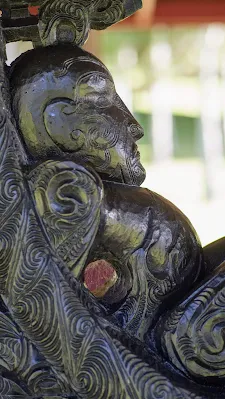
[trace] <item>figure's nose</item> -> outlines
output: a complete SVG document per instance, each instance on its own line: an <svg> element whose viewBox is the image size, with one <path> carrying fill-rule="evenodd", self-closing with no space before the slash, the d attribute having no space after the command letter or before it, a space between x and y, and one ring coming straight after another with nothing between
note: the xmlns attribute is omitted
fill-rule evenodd
<svg viewBox="0 0 225 399"><path fill-rule="evenodd" d="M135 121L135 123L131 123L129 126L129 132L134 140L137 141L141 139L144 135L144 131L142 127Z"/></svg>
<svg viewBox="0 0 225 399"><path fill-rule="evenodd" d="M122 110L125 115L125 116L128 121L128 130L134 141L138 141L140 139L144 136L144 131L132 114L126 106L119 96L117 96L117 107L121 110Z"/></svg>

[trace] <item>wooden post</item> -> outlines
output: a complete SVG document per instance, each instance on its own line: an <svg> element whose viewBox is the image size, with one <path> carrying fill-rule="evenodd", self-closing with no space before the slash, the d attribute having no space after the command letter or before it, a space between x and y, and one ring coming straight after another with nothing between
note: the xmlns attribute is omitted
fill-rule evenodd
<svg viewBox="0 0 225 399"><path fill-rule="evenodd" d="M221 106L219 76L219 50L224 38L224 31L212 25L207 30L205 36L205 41L201 52L200 75L202 97L201 104L201 112L202 132L205 168L206 188L206 192L208 199L217 197L221 188L221 182L217 175L223 166L223 145L222 136L221 115L222 113Z"/></svg>
<svg viewBox="0 0 225 399"><path fill-rule="evenodd" d="M154 162L170 161L173 155L173 118L171 106L171 95L172 97L170 77L171 59L171 50L169 42L165 38L164 42L153 44L151 51L152 65L153 70L156 76L156 81L151 89L152 115L152 133L153 155Z"/></svg>
<svg viewBox="0 0 225 399"><path fill-rule="evenodd" d="M148 28L151 26L154 16L154 14L156 7L157 0L143 0L143 8L135 13L133 17L134 24L138 26Z"/></svg>
<svg viewBox="0 0 225 399"><path fill-rule="evenodd" d="M89 36L89 37L83 48L87 51L95 55L96 57L101 58L101 31L97 31L91 30Z"/></svg>

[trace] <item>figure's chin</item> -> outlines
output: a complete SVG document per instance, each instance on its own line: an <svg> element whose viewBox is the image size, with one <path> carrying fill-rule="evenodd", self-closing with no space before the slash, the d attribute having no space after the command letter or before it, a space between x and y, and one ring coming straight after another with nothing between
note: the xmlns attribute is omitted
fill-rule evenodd
<svg viewBox="0 0 225 399"><path fill-rule="evenodd" d="M134 185L139 186L143 183L146 177L146 172L144 168L141 164L142 163L137 163L132 169L132 170L125 169L121 167L120 171L121 172L115 175L110 175L106 173L101 173L99 174L102 180L104 180L119 183L130 185Z"/></svg>
<svg viewBox="0 0 225 399"><path fill-rule="evenodd" d="M136 179L138 181L135 183L137 186L141 186L145 180L146 176L146 172L144 168L142 166L142 170L141 170L139 175L138 175Z"/></svg>
<svg viewBox="0 0 225 399"><path fill-rule="evenodd" d="M126 184L140 186L144 181L146 177L146 172L140 161L132 166L131 170L127 170L127 171L126 175L125 172L123 175L125 185Z"/></svg>

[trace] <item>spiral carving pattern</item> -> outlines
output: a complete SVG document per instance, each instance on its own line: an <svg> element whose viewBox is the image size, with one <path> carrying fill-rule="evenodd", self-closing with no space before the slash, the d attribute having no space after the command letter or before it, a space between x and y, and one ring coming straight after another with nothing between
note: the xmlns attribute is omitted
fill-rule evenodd
<svg viewBox="0 0 225 399"><path fill-rule="evenodd" d="M127 396L124 397L133 398L139 397L147 399L189 399L193 397L193 399L201 399L201 397L194 394L193 395L189 392L182 388L176 388L167 378L163 376L158 372L151 368L128 350L118 341L114 339L114 344L117 349L119 358L120 356L121 363L126 371L126 378L132 382L132 385L128 388L127 386Z"/></svg>
<svg viewBox="0 0 225 399"><path fill-rule="evenodd" d="M113 1L108 1L104 0L103 2L98 0L96 4L91 13L91 28L96 30L103 29L107 28L107 27L116 23L119 21L124 18L125 14L124 1L119 0Z"/></svg>
<svg viewBox="0 0 225 399"><path fill-rule="evenodd" d="M165 326L166 326L162 341L165 352L177 367L179 367L183 372L187 372L195 378L207 378L208 382L225 378L225 370L224 366L225 358L225 342L224 338L225 318L225 290L224 286L225 276L224 269L225 265L222 265L220 271L210 278L199 291L183 304L181 304L175 312L166 321Z"/></svg>
<svg viewBox="0 0 225 399"><path fill-rule="evenodd" d="M56 42L64 41L68 41L78 45L82 45L87 39L90 27L89 16L86 6L90 6L91 1L86 1L86 4L82 4L78 1L68 0L61 1L57 0L54 1L48 0L42 6L40 10L40 16L39 29L42 41L45 44L52 44ZM63 25L65 37L61 36L60 38L60 25Z"/></svg>
<svg viewBox="0 0 225 399"><path fill-rule="evenodd" d="M45 268L45 261L46 251L42 257L38 248L39 243L38 234L34 243L32 233L29 237L29 231L35 227L34 219L30 204L30 200L26 190L20 164L21 159L25 160L25 155L17 138L17 133L4 107L0 111L0 144L1 148L0 157L0 263L0 294L12 315L15 302L22 313L24 307L29 306L29 302L25 303L22 301L24 288L29 292L35 285L35 279L39 278L41 266ZM59 393L63 391L54 372L37 350L25 336L16 323L7 315L0 312L0 370L15 373L23 382L23 386L37 392L35 387L39 387L39 394L45 386L43 392L47 392L50 385ZM20 394L25 397L24 391L15 382L0 378L0 395L15 395Z"/></svg>
<svg viewBox="0 0 225 399"><path fill-rule="evenodd" d="M25 391L18 385L14 382L1 376L0 377L0 397L6 399L7 399L26 398L27 396Z"/></svg>
<svg viewBox="0 0 225 399"><path fill-rule="evenodd" d="M131 7L123 0L105 0L101 1L97 0L84 0L80 1L76 0L47 0L41 5L39 17L39 29L42 42L45 45L62 42L71 42L77 45L83 45L87 39L90 28L98 30L104 29L116 23L134 12L141 7L141 1Z"/></svg>
<svg viewBox="0 0 225 399"><path fill-rule="evenodd" d="M100 209L102 198L102 185L99 178L93 175L83 168L71 162L56 162L50 161L45 163L35 170L30 176L30 185L40 218L43 222L46 229L46 233L53 249L56 253L67 265L71 269L78 275L84 265L88 251L94 240L98 230L100 219Z"/></svg>
<svg viewBox="0 0 225 399"><path fill-rule="evenodd" d="M7 277L9 261L12 253L12 249L15 242L18 238L19 228L21 221L21 214L23 194L22 174L18 165L18 157L15 161L15 140L13 128L5 110L1 109L0 114L0 146L1 150L0 155L0 174L1 178L0 193L0 261L1 265L0 274L0 289L2 293L6 289L5 285Z"/></svg>

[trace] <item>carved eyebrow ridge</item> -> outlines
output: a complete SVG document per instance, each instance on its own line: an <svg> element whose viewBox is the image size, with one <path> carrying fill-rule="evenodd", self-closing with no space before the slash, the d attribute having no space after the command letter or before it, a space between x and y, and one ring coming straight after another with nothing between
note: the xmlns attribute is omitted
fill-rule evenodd
<svg viewBox="0 0 225 399"><path fill-rule="evenodd" d="M63 67L57 71L54 72L54 75L59 78L65 76L67 73L69 69L73 65L80 62L87 62L95 64L99 66L109 74L111 78L113 78L112 77L109 71L105 66L105 65L95 58L91 58L87 56L81 56L79 57L74 57L67 60L63 63Z"/></svg>

